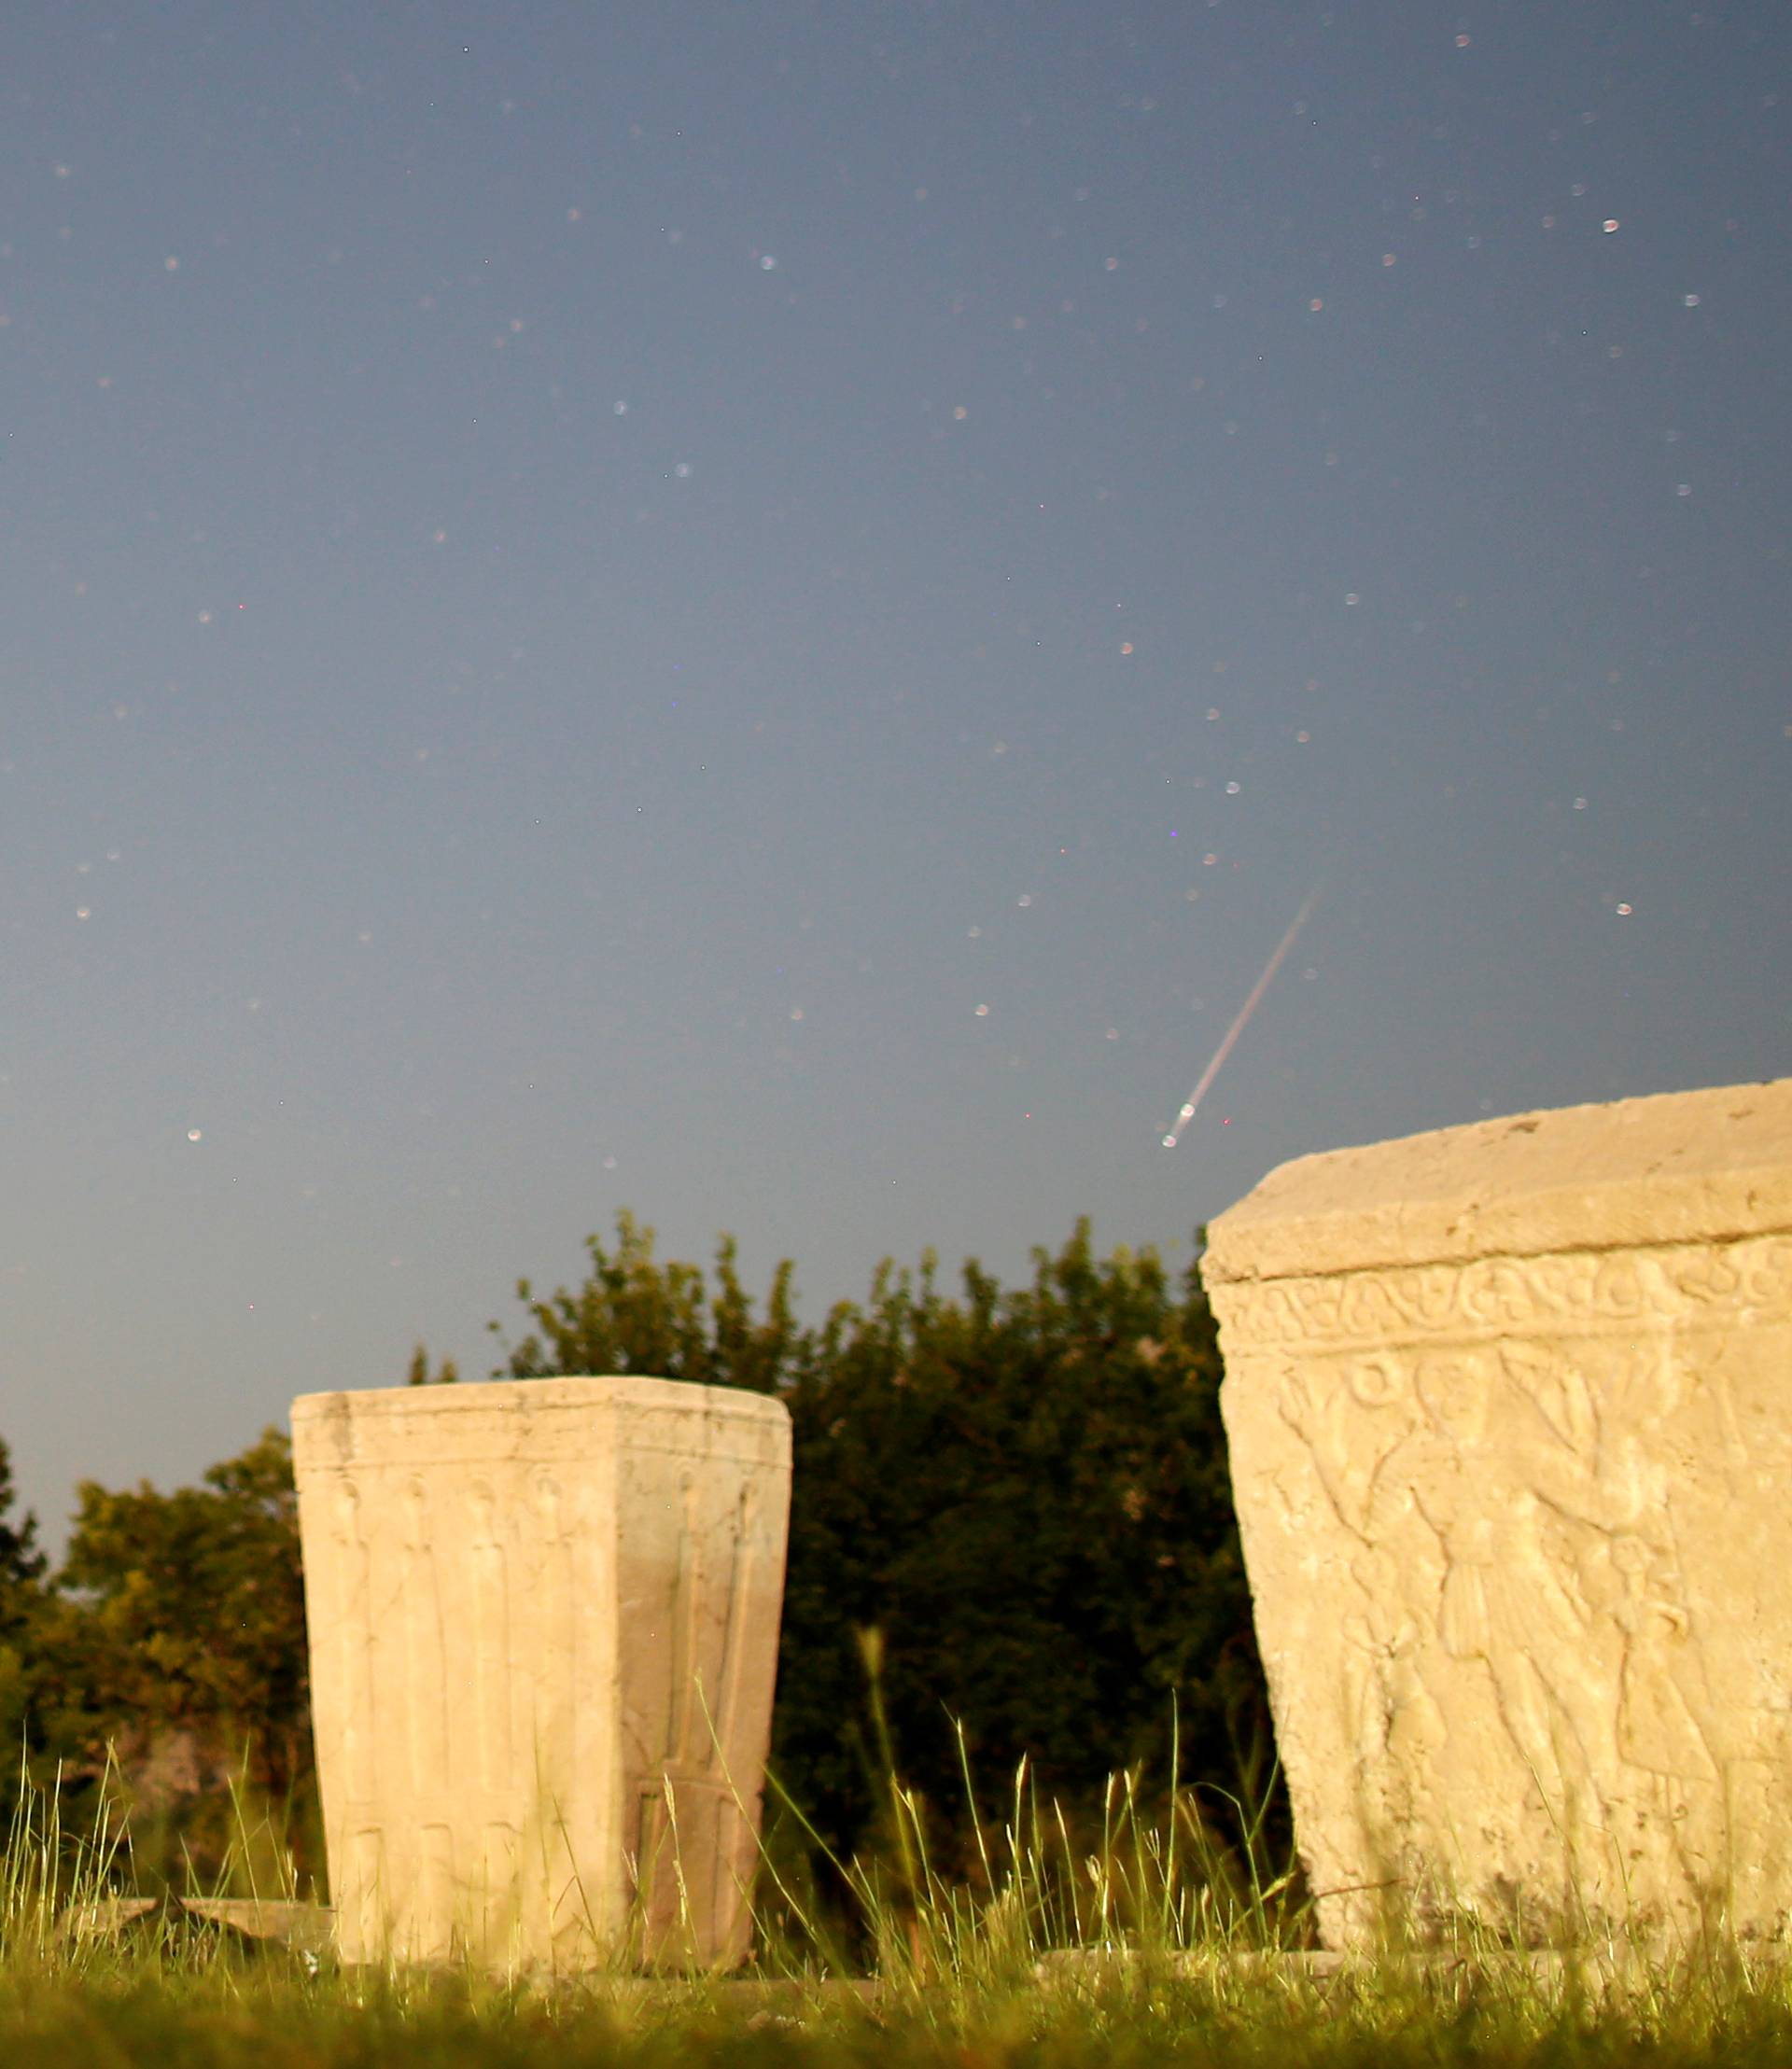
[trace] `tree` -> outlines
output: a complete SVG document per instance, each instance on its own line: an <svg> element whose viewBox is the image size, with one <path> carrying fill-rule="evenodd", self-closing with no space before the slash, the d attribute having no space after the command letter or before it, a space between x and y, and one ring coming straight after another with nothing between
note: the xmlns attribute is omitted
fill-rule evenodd
<svg viewBox="0 0 1792 2069"><path fill-rule="evenodd" d="M1096 1257L1085 1222L1057 1254L1035 1250L1032 1284L1006 1292L973 1260L946 1296L931 1252L914 1272L883 1263L864 1304L839 1303L816 1329L798 1326L786 1261L759 1306L742 1288L732 1238L720 1238L713 1287L701 1266L656 1260L653 1232L622 1213L612 1246L591 1236L587 1279L542 1298L518 1281L531 1326L494 1377L638 1372L776 1393L791 1411L796 1464L773 1757L783 1785L839 1855L876 1841L887 1755L956 1836L958 1865L969 1865L956 1726L962 1726L976 1774L1000 1789L1026 1754L1042 1790L1076 1817L1115 1770L1142 1768L1155 1790L1168 1783L1174 1717L1182 1781L1235 1783L1239 1743L1267 1730L1217 1406L1220 1358L1196 1265L1175 1285L1150 1250ZM65 1565L47 1591L31 1524L4 1525L11 1492L0 1449L0 1605L35 1601L22 1685L36 1692L41 1742L85 1749L91 1766L109 1739L140 1765L156 1745L179 1740L213 1788L182 1813L175 1838L203 1863L219 1859L230 1808L215 1784L246 1754L251 1786L310 1810L311 1768L302 1587L289 1441L275 1430L175 1493L83 1485ZM418 1349L409 1375L419 1385L451 1380Z"/></svg>
<svg viewBox="0 0 1792 2069"><path fill-rule="evenodd" d="M581 1287L537 1300L528 1279L519 1279L516 1291L535 1324L535 1331L513 1348L494 1378L637 1373L776 1393L788 1384L804 1337L795 1321L791 1297L792 1263L785 1261L776 1268L762 1320L754 1320L753 1304L738 1279L735 1239L725 1234L720 1238L716 1265L718 1290L712 1300L701 1266L677 1262L661 1265L654 1258L655 1233L624 1209L617 1215L617 1243L613 1255L595 1233L585 1239L592 1267ZM501 1337L501 1323L488 1324Z"/></svg>
<svg viewBox="0 0 1792 2069"><path fill-rule="evenodd" d="M31 1511L24 1512L16 1523L8 1520L15 1503L9 1448L0 1439L0 1805L9 1800L21 1743L28 1750L39 1737L35 1720L35 1631L44 1605L43 1580L49 1561L36 1547L36 1521Z"/></svg>
<svg viewBox="0 0 1792 2069"><path fill-rule="evenodd" d="M962 1725L976 1772L1003 1783L1028 1754L1043 1795L1086 1808L1113 1771L1143 1768L1160 1789L1168 1780L1174 1730L1183 1780L1237 1787L1241 1746L1267 1733L1267 1717L1236 1531L1217 1392L1220 1371L1214 1330L1194 1267L1178 1294L1150 1251L1096 1261L1085 1222L1057 1257L1036 1250L1033 1286L1005 1295L973 1260L964 1266L961 1302L941 1296L931 1255L916 1277L881 1268L868 1307L837 1307L788 1398L795 1423L797 1468L776 1751L820 1829L843 1850L861 1840L873 1808L865 1767L878 1756L849 1723L864 1712L861 1630L874 1629L895 1756L906 1782L941 1808L962 1799L956 1726Z"/></svg>
<svg viewBox="0 0 1792 2069"><path fill-rule="evenodd" d="M0 1642L9 1637L30 1613L33 1598L48 1568L47 1557L36 1547L36 1518L31 1511L24 1512L16 1524L7 1520L16 1501L8 1446L0 1438Z"/></svg>
<svg viewBox="0 0 1792 2069"><path fill-rule="evenodd" d="M110 1742L128 1769L172 1766L182 1775L172 1793L199 1798L181 1836L200 1852L216 1853L228 1810L220 1777L242 1773L252 1792L277 1804L304 1803L312 1774L305 1621L289 1439L273 1427L241 1455L207 1469L202 1486L162 1493L148 1484L119 1492L84 1481L64 1563L56 1579L61 1603L44 1636L59 1699L52 1727L60 1740L82 1747L91 1765Z"/></svg>
<svg viewBox="0 0 1792 2069"><path fill-rule="evenodd" d="M584 1284L538 1300L526 1279L517 1288L536 1327L494 1377L638 1371L777 1392L792 1412L795 1473L773 1757L785 1785L832 1847L846 1853L869 1837L882 1788L861 1640L872 1631L894 1754L905 1780L941 1808L961 1800L956 1723L987 1774L1008 1776L1027 1753L1044 1788L1087 1802L1114 1770L1145 1764L1165 1782L1176 1727L1183 1780L1237 1785L1241 1744L1267 1738L1267 1716L1236 1531L1217 1397L1220 1359L1197 1266L1174 1289L1151 1251L1095 1259L1085 1222L1057 1257L1036 1250L1034 1284L1008 1294L974 1261L964 1266L962 1301L941 1295L931 1253L915 1275L884 1263L864 1307L843 1302L812 1332L794 1323L789 1263L778 1266L761 1319L739 1284L732 1238L721 1237L713 1301L700 1267L655 1261L652 1233L621 1214L614 1253L594 1236Z"/></svg>

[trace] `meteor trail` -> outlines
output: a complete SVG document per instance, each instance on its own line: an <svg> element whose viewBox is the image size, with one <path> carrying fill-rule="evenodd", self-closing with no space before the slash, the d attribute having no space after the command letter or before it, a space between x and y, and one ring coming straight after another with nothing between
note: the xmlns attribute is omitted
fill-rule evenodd
<svg viewBox="0 0 1792 2069"><path fill-rule="evenodd" d="M1318 900L1320 886L1315 884L1291 923L1178 1115L1175 1125L1162 1138L1163 1148L1174 1149L1183 1129L1189 1124L1243 1029L1267 990Z"/></svg>

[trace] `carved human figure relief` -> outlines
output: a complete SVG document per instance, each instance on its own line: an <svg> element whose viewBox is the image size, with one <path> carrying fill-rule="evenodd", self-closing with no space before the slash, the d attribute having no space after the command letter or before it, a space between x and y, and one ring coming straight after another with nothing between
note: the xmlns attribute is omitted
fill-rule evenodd
<svg viewBox="0 0 1792 2069"><path fill-rule="evenodd" d="M1610 1557L1624 1587L1612 1613L1624 1637L1617 1720L1617 1747L1624 1759L1651 1772L1683 1782L1717 1779L1720 1766L1713 1744L1712 1706L1691 1626L1667 1551L1637 1534L1624 1533L1613 1539Z"/></svg>
<svg viewBox="0 0 1792 2069"><path fill-rule="evenodd" d="M341 1606L336 1620L335 1638L341 1681L340 1715L346 1782L350 1796L358 1800L372 1796L375 1788L374 1763L377 1736L373 1706L372 1648L375 1641L371 1603L370 1550L363 1534L361 1496L354 1479L344 1476L335 1489L333 1533Z"/></svg>
<svg viewBox="0 0 1792 2069"><path fill-rule="evenodd" d="M538 1472L531 1487L540 1545L539 1670L534 1680L533 1705L538 1790L545 1803L561 1796L572 1768L572 1721L570 1691L574 1682L575 1640L573 1628L575 1535L563 1487L554 1473Z"/></svg>
<svg viewBox="0 0 1792 2069"><path fill-rule="evenodd" d="M1733 1758L1725 1751L1725 1734L1711 1695L1692 1615L1687 1605L1673 1545L1626 1532L1612 1540L1610 1561L1621 1586L1608 1611L1622 1636L1617 1740L1619 1758L1643 1771L1642 1799L1653 1804L1658 1873L1679 1875L1695 1905L1718 1883L1734 1851L1731 1822Z"/></svg>
<svg viewBox="0 0 1792 2069"><path fill-rule="evenodd" d="M739 1490L733 1525L732 1569L721 1664L705 1728L704 1757L711 1768L726 1763L733 1720L738 1713L740 1684L746 1666L746 1638L749 1616L758 1609L756 1566L759 1548L757 1531L759 1488L749 1480Z"/></svg>
<svg viewBox="0 0 1792 2069"><path fill-rule="evenodd" d="M1423 1678L1421 1657L1426 1631L1406 1599L1396 1560L1386 1550L1364 1545L1349 1563L1359 1592L1342 1619L1339 1672L1340 1741L1365 1860L1378 1880L1384 1880L1406 1850L1410 1821L1417 1804L1429 1797L1432 1768L1449 1736L1445 1719Z"/></svg>
<svg viewBox="0 0 1792 2069"><path fill-rule="evenodd" d="M429 1794L444 1786L447 1768L447 1721L444 1643L439 1581L427 1489L419 1478L408 1482L404 1497L404 1534L400 1557L403 1638L412 1777L414 1787Z"/></svg>
<svg viewBox="0 0 1792 2069"><path fill-rule="evenodd" d="M675 1586L670 1621L672 1646L667 1711L661 1756L664 1761L681 1768L690 1762L695 1739L699 1705L696 1686L702 1665L701 1623L707 1604L704 1584L704 1542L697 1506L694 1474L681 1472L679 1482L679 1517Z"/></svg>
<svg viewBox="0 0 1792 2069"><path fill-rule="evenodd" d="M472 1613L474 1700L481 1782L489 1791L508 1786L511 1774L511 1697L513 1669L510 1633L508 1553L497 1531L496 1499L489 1482L476 1481L471 1493L472 1529L468 1549Z"/></svg>
<svg viewBox="0 0 1792 2069"><path fill-rule="evenodd" d="M1397 1564L1386 1550L1365 1545L1351 1561L1351 1573L1361 1592L1356 1609L1343 1619L1342 1631L1360 1662L1346 1714L1361 1765L1390 1754L1404 1768L1421 1770L1445 1741L1447 1727L1443 1714L1423 1679L1420 1665L1423 1628L1403 1599Z"/></svg>
<svg viewBox="0 0 1792 2069"><path fill-rule="evenodd" d="M1351 1389L1323 1405L1311 1380L1297 1371L1284 1377L1280 1411L1311 1448L1314 1469L1339 1522L1370 1550L1388 1550L1404 1515L1416 1512L1435 1537L1442 1564L1435 1629L1442 1652L1450 1660L1477 1663L1491 1678L1500 1716L1519 1760L1567 1825L1578 1830L1602 1817L1589 1735L1600 1730L1597 1702L1580 1684L1572 1657L1588 1621L1561 1560L1548 1556L1540 1524L1550 1508L1595 1529L1609 1530L1619 1522L1578 1450L1596 1436L1589 1403L1564 1381L1561 1426L1537 1421L1541 1442L1509 1411L1513 1399L1501 1360L1490 1350L1463 1346L1417 1355L1410 1363L1410 1402L1418 1414L1391 1443L1374 1447L1368 1474L1353 1484L1349 1468L1363 1453L1340 1428L1340 1413L1350 1397L1376 1412L1405 1405L1398 1363L1368 1360L1352 1369Z"/></svg>

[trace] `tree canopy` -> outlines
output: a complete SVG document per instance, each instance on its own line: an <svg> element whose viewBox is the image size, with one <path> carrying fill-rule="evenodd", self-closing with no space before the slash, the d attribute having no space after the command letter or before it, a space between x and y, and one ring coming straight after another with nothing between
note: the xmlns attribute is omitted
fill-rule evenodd
<svg viewBox="0 0 1792 2069"><path fill-rule="evenodd" d="M9 1519L15 1504L9 1449L0 1439L0 1740L9 1751L29 1740L28 1728L32 1705L30 1669L35 1655L35 1628L44 1601L42 1584L49 1561L35 1546L35 1517L25 1511L16 1522ZM7 1782L0 1778L0 1802L5 1802Z"/></svg>
<svg viewBox="0 0 1792 2069"><path fill-rule="evenodd" d="M1175 1285L1150 1250L1097 1259L1086 1222L1057 1255L1035 1250L1033 1284L1009 1293L972 1260L957 1298L942 1293L932 1254L915 1272L881 1265L865 1304L839 1303L815 1330L795 1323L790 1263L780 1264L760 1313L740 1284L732 1238L721 1239L713 1298L698 1267L655 1261L653 1232L623 1214L613 1251L593 1235L583 1284L540 1298L518 1282L534 1327L501 1368L515 1377L637 1371L776 1392L791 1410L796 1464L773 1755L785 1787L836 1851L864 1839L881 1797L883 1749L872 1743L863 1634L874 1632L892 1753L908 1784L945 1810L962 1800L958 1726L982 1772L1006 1777L1028 1754L1043 1787L1091 1800L1114 1770L1141 1765L1167 1781L1174 1730L1183 1779L1237 1787L1241 1761L1268 1730L1217 1406L1221 1363L1197 1265Z"/></svg>
<svg viewBox="0 0 1792 2069"><path fill-rule="evenodd" d="M959 1731L978 1780L1000 1791L1027 1754L1042 1794L1086 1810L1115 1770L1140 1769L1161 1789L1176 1756L1181 1781L1235 1789L1247 1748L1267 1742L1267 1717L1230 1499L1215 1333L1195 1265L1175 1280L1150 1249L1096 1255L1085 1222L1056 1253L1035 1250L1031 1283L1005 1290L973 1259L947 1293L931 1252L914 1269L879 1265L863 1303L841 1302L814 1326L797 1321L790 1262L778 1265L762 1304L743 1288L732 1237L721 1238L713 1270L656 1258L654 1231L621 1213L612 1243L592 1235L584 1280L544 1295L519 1280L527 1333L502 1347L496 1378L636 1372L774 1393L791 1409L794 1447L793 1499L774 1736L774 1771L817 1833L842 1858L875 1839L892 1762L948 1842L964 1829ZM0 1445L0 1723L50 1756L94 1764L108 1740L141 1761L178 1739L205 1781L240 1764L255 1791L304 1804L313 1791L301 1573L288 1439L273 1431L175 1492L82 1486L64 1564L49 1581L29 1516L11 1525L8 1461ZM407 1375L413 1385L455 1382L419 1346Z"/></svg>
<svg viewBox="0 0 1792 2069"><path fill-rule="evenodd" d="M116 1775L136 1812L137 1866L147 1875L179 1875L185 1860L203 1875L215 1874L236 1838L240 1803L259 1800L288 1824L305 1866L322 1876L312 1810L313 1771L302 1581L288 1437L271 1428L239 1456L209 1468L198 1488L112 1489L82 1482L65 1557L27 1629L19 1703L40 1780L58 1773L66 1809Z"/></svg>

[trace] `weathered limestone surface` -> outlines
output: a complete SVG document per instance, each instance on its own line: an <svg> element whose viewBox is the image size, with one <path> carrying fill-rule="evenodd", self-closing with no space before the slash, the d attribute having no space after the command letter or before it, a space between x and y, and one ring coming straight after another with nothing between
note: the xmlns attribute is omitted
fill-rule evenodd
<svg viewBox="0 0 1792 2069"><path fill-rule="evenodd" d="M1792 1079L1503 1119L1291 1162L1211 1226L1204 1269L1225 1351L1224 1409L1245 1555L1297 1833L1328 1946L1362 1945L1393 1925L1423 1932L1446 1908L1465 1908L1530 1937L1602 1920L1680 1932L1715 1922L1745 1935L1784 1935L1792 1907Z"/></svg>
<svg viewBox="0 0 1792 2069"><path fill-rule="evenodd" d="M788 1411L764 1395L633 1376L328 1393L301 1397L292 1407L317 1755L338 1942L346 1960L469 1958L497 1964L581 1969L619 1953L708 1964L744 1956L782 1597L791 1459Z"/></svg>

